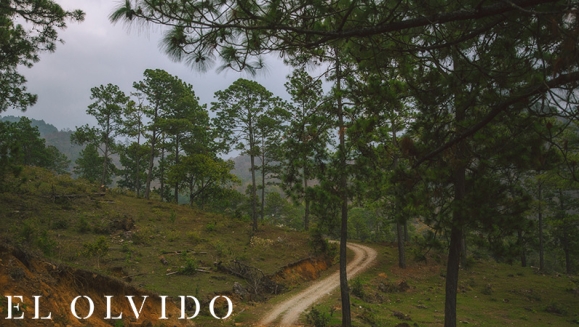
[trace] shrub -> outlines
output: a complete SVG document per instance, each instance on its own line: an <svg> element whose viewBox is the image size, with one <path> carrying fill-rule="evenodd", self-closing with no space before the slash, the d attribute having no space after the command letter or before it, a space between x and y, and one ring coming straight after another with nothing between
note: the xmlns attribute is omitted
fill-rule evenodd
<svg viewBox="0 0 579 327"><path fill-rule="evenodd" d="M59 230L64 230L68 229L68 221L64 219L58 219L52 223L52 229Z"/></svg>
<svg viewBox="0 0 579 327"><path fill-rule="evenodd" d="M330 319L329 315L320 311L314 306L306 315L306 322L311 325L315 327L327 327L329 323Z"/></svg>
<svg viewBox="0 0 579 327"><path fill-rule="evenodd" d="M131 238L134 244L141 244L145 245L149 244L150 239L154 238L153 237L153 232L150 227L144 227L132 233Z"/></svg>
<svg viewBox="0 0 579 327"><path fill-rule="evenodd" d="M43 231L38 237L36 240L36 244L41 250L45 255L49 256L53 254L57 244L48 234L47 231Z"/></svg>
<svg viewBox="0 0 579 327"><path fill-rule="evenodd" d="M77 227L77 231L82 234L84 234L90 232L91 229L89 224L85 216L81 216L79 219Z"/></svg>
<svg viewBox="0 0 579 327"><path fill-rule="evenodd" d="M107 255L109 248L109 244L104 236L101 236L93 243L88 242L83 244L84 249L83 254L88 256L97 258L97 268L100 268L100 259Z"/></svg>
<svg viewBox="0 0 579 327"><path fill-rule="evenodd" d="M93 230L94 233L97 234L108 235L111 231L111 224L107 219L103 218L94 223Z"/></svg>
<svg viewBox="0 0 579 327"><path fill-rule="evenodd" d="M18 238L22 241L28 243L32 241L35 233L36 232L34 227L32 223L28 221L24 221L21 225L21 227L19 231L18 232Z"/></svg>
<svg viewBox="0 0 579 327"><path fill-rule="evenodd" d="M179 273L181 274L188 275L192 275L196 273L196 269L198 268L198 264L197 263L194 259L188 258L187 258L185 262L185 265L180 268Z"/></svg>
<svg viewBox="0 0 579 327"><path fill-rule="evenodd" d="M364 299L365 297L365 293L362 282L360 278L355 278L353 279L352 279L350 287L351 291L351 293L361 299Z"/></svg>
<svg viewBox="0 0 579 327"><path fill-rule="evenodd" d="M215 222L211 222L209 223L205 226L205 230L208 232L211 232L216 231L217 227L216 229L216 224Z"/></svg>
<svg viewBox="0 0 579 327"><path fill-rule="evenodd" d="M192 231L187 233L187 237L192 244L194 245L202 242L202 239L200 233L196 231Z"/></svg>

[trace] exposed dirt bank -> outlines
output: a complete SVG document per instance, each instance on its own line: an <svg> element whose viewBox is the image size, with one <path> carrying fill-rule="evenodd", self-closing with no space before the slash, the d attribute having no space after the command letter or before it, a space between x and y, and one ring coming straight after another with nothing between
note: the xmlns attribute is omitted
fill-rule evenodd
<svg viewBox="0 0 579 327"><path fill-rule="evenodd" d="M90 326L101 327L115 325L115 320L105 320L107 313L107 302L106 295L111 295L111 318L122 314L123 326L151 326L160 323L170 326L194 326L193 321L179 320L180 308L169 299L166 300L166 320L159 320L162 315L161 298L155 294L129 285L119 280L85 270L56 265L16 249L0 245L0 318L2 326ZM77 319L72 313L71 304L76 296L88 296L94 303L94 312L89 319ZM89 301L85 298L77 299L76 312L79 317L86 317L89 312ZM18 305L20 310L12 308L12 317L19 317L23 315L24 319L8 319L8 296L12 296L13 306ZM132 295L136 311L141 309L138 320L130 303L126 297ZM46 317L50 314L50 319L33 319L37 309L39 318ZM42 296L38 299L39 307L35 308L35 296ZM22 296L22 302L13 296ZM143 304L143 296L148 296Z"/></svg>
<svg viewBox="0 0 579 327"><path fill-rule="evenodd" d="M339 271L317 282L298 294L290 298L271 309L269 313L265 315L257 326L283 326L281 327L291 326L296 323L301 313L321 298L326 296L339 286ZM347 266L347 271L349 279L366 269L370 267L377 257L377 253L374 249L361 245L352 243L348 243L348 248L355 252L354 258Z"/></svg>

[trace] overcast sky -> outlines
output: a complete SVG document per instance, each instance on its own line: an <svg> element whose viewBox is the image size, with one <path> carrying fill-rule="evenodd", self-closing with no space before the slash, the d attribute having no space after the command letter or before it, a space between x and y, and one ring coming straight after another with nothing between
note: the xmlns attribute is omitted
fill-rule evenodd
<svg viewBox="0 0 579 327"><path fill-rule="evenodd" d="M86 13L85 20L80 23L68 23L67 29L59 32L59 37L64 40L65 44L58 44L55 53L43 53L39 61L31 69L23 68L19 71L28 79L27 86L29 91L38 95L38 102L24 113L12 109L0 114L4 115L26 116L36 119L41 119L61 129L68 128L73 129L86 123L93 124L97 122L85 113L90 101L90 88L109 83L116 84L127 94L132 91L132 82L142 80L145 69L162 69L193 85L194 90L202 103L211 104L215 91L227 88L232 82L241 77L256 80L277 96L288 98L284 86L287 77L292 71L276 58L267 58L268 70L255 78L232 71L215 72L215 67L205 73L198 72L182 63L172 62L158 47L161 31L159 27L152 27L140 32L135 26L130 30L123 24L112 25L107 18L119 0L92 0L88 1L68 0L55 0L66 10L82 9Z"/></svg>

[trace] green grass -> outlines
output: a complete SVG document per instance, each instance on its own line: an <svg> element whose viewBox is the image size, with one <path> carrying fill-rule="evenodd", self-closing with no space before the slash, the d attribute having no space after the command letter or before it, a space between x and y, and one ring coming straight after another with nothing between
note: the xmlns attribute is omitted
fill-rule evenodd
<svg viewBox="0 0 579 327"><path fill-rule="evenodd" d="M524 268L514 265L502 264L491 261L478 261L468 270L460 270L459 289L457 300L457 321L459 325L478 326L579 326L579 295L573 292L579 285L577 277L555 274L538 274L534 268ZM396 248L386 246L371 245L379 251L378 261L375 266L355 279L359 282L350 281L350 285L355 287L355 293L360 294L358 283L362 285L362 297L351 294L352 315L355 326L393 326L405 322L412 326L444 326L444 292L445 284L444 273L445 269L444 262L438 263L431 259L428 264L411 262L406 270L397 268ZM334 294L318 305L317 310L331 315L329 326L339 326L341 321L341 306L339 294ZM410 288L403 292L399 292L399 284L404 281ZM412 320L404 321L403 317L408 317Z"/></svg>
<svg viewBox="0 0 579 327"><path fill-rule="evenodd" d="M257 232L252 232L248 221L195 210L187 206L165 203L154 199L150 200L140 199L114 191L109 191L105 196L51 197L53 184L57 194L78 195L100 192L96 186L62 177L54 177L42 170L28 167L19 178L7 182L13 183L10 193L0 193L0 218L4 226L13 226L9 229L0 229L0 238L39 254L43 251L50 255L50 260L121 278L131 277L131 284L168 296L189 295L196 296L203 304L202 315L194 321L207 325L219 322L209 316L207 302L217 294L230 294L234 281L246 286L245 280L217 271L216 262L228 263L235 258L270 274L287 264L309 256L308 234L262 224ZM100 238L104 238L109 250L99 258L86 255L84 244L95 244ZM129 231L111 227L114 223L128 218L134 220L134 227ZM268 241L264 243L251 244L252 237ZM235 312L241 311L245 304L236 302ZM202 268L210 273L192 271L193 268ZM167 263L161 263L161 255Z"/></svg>

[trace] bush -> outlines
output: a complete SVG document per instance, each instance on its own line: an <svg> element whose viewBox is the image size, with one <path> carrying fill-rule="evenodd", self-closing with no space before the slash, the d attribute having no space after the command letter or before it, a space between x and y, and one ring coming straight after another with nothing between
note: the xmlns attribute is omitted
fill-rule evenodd
<svg viewBox="0 0 579 327"><path fill-rule="evenodd" d="M310 231L310 245L315 255L322 255L326 257L332 259L336 257L338 253L337 245L333 244L330 244L323 236L319 228L312 228Z"/></svg>
<svg viewBox="0 0 579 327"><path fill-rule="evenodd" d="M78 222L77 229L78 232L82 234L84 234L90 232L91 229L89 224L85 216L81 216Z"/></svg>
<svg viewBox="0 0 579 327"><path fill-rule="evenodd" d="M365 297L365 293L362 282L360 278L356 278L352 279L350 287L351 291L352 294L363 300Z"/></svg>
<svg viewBox="0 0 579 327"><path fill-rule="evenodd" d="M41 250L45 255L49 256L53 254L57 244L48 234L47 231L43 231L38 237L36 240L36 244Z"/></svg>
<svg viewBox="0 0 579 327"><path fill-rule="evenodd" d="M306 315L306 323L315 327L327 327L329 323L330 319L329 315L320 311L314 306Z"/></svg>
<svg viewBox="0 0 579 327"><path fill-rule="evenodd" d="M88 256L97 258L97 268L100 268L100 259L107 255L109 248L109 244L104 236L101 236L93 243L88 242L83 244L84 249L83 254Z"/></svg>
<svg viewBox="0 0 579 327"><path fill-rule="evenodd" d="M215 222L210 222L212 223L208 223L205 227L205 229L207 232L211 232L216 231L217 227Z"/></svg>
<svg viewBox="0 0 579 327"><path fill-rule="evenodd" d="M64 219L58 219L52 223L52 229L59 230L64 230L68 229L68 221Z"/></svg>
<svg viewBox="0 0 579 327"><path fill-rule="evenodd" d="M95 222L93 228L93 232L96 234L106 235L110 233L111 231L111 224L107 219L103 218L100 220Z"/></svg>
<svg viewBox="0 0 579 327"><path fill-rule="evenodd" d="M202 242L202 239L200 233L196 231L190 231L192 232L188 232L186 235L189 241L194 245L195 245Z"/></svg>
<svg viewBox="0 0 579 327"><path fill-rule="evenodd" d="M28 221L24 221L21 225L21 227L19 231L18 232L18 238L22 241L28 243L32 241L34 237L34 235L36 231L32 223Z"/></svg>
<svg viewBox="0 0 579 327"><path fill-rule="evenodd" d="M144 245L148 245L150 240L153 239L153 232L150 227L143 227L132 233L131 238L131 239L135 245L141 244Z"/></svg>
<svg viewBox="0 0 579 327"><path fill-rule="evenodd" d="M188 275L192 275L196 273L196 269L198 268L198 264L197 263L194 259L188 258L187 258L185 262L185 265L180 268L179 273L181 274Z"/></svg>

